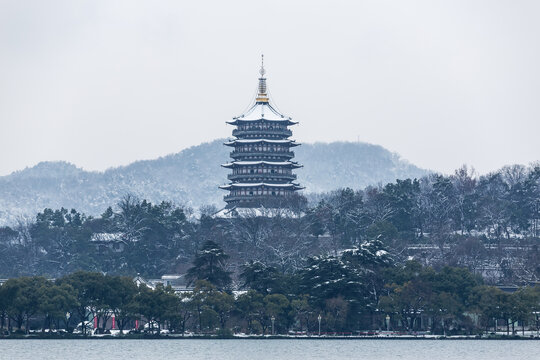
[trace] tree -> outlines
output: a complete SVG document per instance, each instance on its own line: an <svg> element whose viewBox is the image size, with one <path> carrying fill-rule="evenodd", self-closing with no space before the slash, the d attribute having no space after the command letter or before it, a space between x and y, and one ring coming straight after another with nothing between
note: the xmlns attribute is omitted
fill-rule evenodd
<svg viewBox="0 0 540 360"><path fill-rule="evenodd" d="M302 295L291 301L291 308L294 315L298 321L300 329L300 331L304 331L308 332L310 328L310 320L314 312L314 308L310 304L309 295Z"/></svg>
<svg viewBox="0 0 540 360"><path fill-rule="evenodd" d="M25 332L28 333L29 329L29 321L30 317L39 312L41 299L39 290L44 286L50 286L50 283L43 277L22 277L15 279L10 279L2 286L9 295L8 312L10 316L17 324L19 330L21 330L24 323L25 327Z"/></svg>
<svg viewBox="0 0 540 360"><path fill-rule="evenodd" d="M392 291L386 296L381 299L381 308L388 313L394 313L402 321L403 327L409 331L417 330L419 324L417 321L421 313L432 300L432 289L429 283L423 279L418 278L410 280L401 285L393 284L391 287Z"/></svg>
<svg viewBox="0 0 540 360"><path fill-rule="evenodd" d="M453 187L453 197L452 195L454 213L453 217L454 223L458 225L462 235L463 235L465 231L470 232L475 227L477 214L475 206L476 196L475 192L476 186L475 171L473 168L469 169L466 165L464 165L455 171L454 175L450 177Z"/></svg>
<svg viewBox="0 0 540 360"><path fill-rule="evenodd" d="M218 316L221 329L225 330L226 325L229 318L231 314L234 309L234 296L225 292L218 291L214 291L208 296L206 301L208 305Z"/></svg>
<svg viewBox="0 0 540 360"><path fill-rule="evenodd" d="M214 285L219 289L228 289L232 283L230 272L225 269L226 260L228 259L228 255L226 255L220 246L214 242L209 240L204 243L202 249L197 253L193 262L193 267L188 270L187 277L190 283L192 283L198 280L204 280L209 282Z"/></svg>
<svg viewBox="0 0 540 360"><path fill-rule="evenodd" d="M243 265L240 277L243 281L242 289L243 288L251 289L266 295L276 290L279 285L280 275L276 268L271 266L267 266L260 262L251 260L251 261Z"/></svg>
<svg viewBox="0 0 540 360"><path fill-rule="evenodd" d="M257 333L260 329L255 325L262 325L257 322L257 320L263 318L264 308L264 296L254 290L249 290L245 293L239 295L235 302L235 308L240 317L246 321L246 327L247 333L252 334Z"/></svg>
<svg viewBox="0 0 540 360"><path fill-rule="evenodd" d="M211 325L214 315L217 320L217 315L214 310L209 309L207 302L208 297L214 292L217 291L216 287L208 281L204 280L197 280L191 296L192 305L197 316L197 324L198 332L201 333L204 331L205 327L204 325ZM211 326L206 326L207 329Z"/></svg>
<svg viewBox="0 0 540 360"><path fill-rule="evenodd" d="M455 294L444 292L435 293L429 303L426 310L432 317L432 332L435 332L438 323L440 322L443 331L442 331L445 336L451 322L461 315L463 312L462 304L459 299Z"/></svg>
<svg viewBox="0 0 540 360"><path fill-rule="evenodd" d="M419 181L410 179L402 180L397 179L395 184L390 183L385 186L383 190L383 194L391 205L392 209L391 221L399 232L413 232L415 227L414 206L419 189Z"/></svg>
<svg viewBox="0 0 540 360"><path fill-rule="evenodd" d="M188 292L189 293L181 293L173 303L173 313L171 317L171 325L174 329L182 331L181 332L183 336L186 331L188 320L194 315L195 311L195 305L193 299L193 294Z"/></svg>
<svg viewBox="0 0 540 360"><path fill-rule="evenodd" d="M11 316L13 313L12 305L14 302L17 295L18 288L17 284L16 279L9 280L0 287L0 331L4 330L4 324L6 317ZM11 331L9 324L8 326L8 330Z"/></svg>
<svg viewBox="0 0 540 360"><path fill-rule="evenodd" d="M273 318L274 318L275 327L274 331L279 333L280 329L287 330L290 324L289 311L290 313L290 304L288 300L284 295L280 294L271 294L264 297L264 311L261 315L263 316L259 320L263 328L263 332L270 326Z"/></svg>
<svg viewBox="0 0 540 360"><path fill-rule="evenodd" d="M67 330L70 330L69 321L70 317L66 315L76 307L77 307L77 299L75 295L75 290L67 283L60 284L52 283L46 283L39 289L40 305L40 311L45 317L42 328L42 332L46 329L51 329L52 324L56 323L56 329L60 329L59 322L63 321Z"/></svg>
<svg viewBox="0 0 540 360"><path fill-rule="evenodd" d="M362 297L362 283L359 278L354 277L355 274L345 264L339 257L329 256L315 256L307 259L307 265L301 272L301 280L300 293L305 294L309 293L313 302L320 308L323 307L326 299L342 296L347 299L358 299Z"/></svg>
<svg viewBox="0 0 540 360"><path fill-rule="evenodd" d="M525 324L536 314L537 315L540 308L540 289L537 287L524 287L519 290L511 295L512 312L511 317L513 321L512 326L514 327L515 321L521 321L522 325L522 334L524 335L525 328Z"/></svg>
<svg viewBox="0 0 540 360"><path fill-rule="evenodd" d="M177 297L170 286L166 287L159 283L154 290L144 285L139 286L139 292L136 298L139 306L138 310L141 315L145 317L150 326L150 331L154 332L154 324L157 324L157 334L159 335L161 331L161 326L163 322L174 316L175 303L177 299Z"/></svg>
<svg viewBox="0 0 540 360"><path fill-rule="evenodd" d="M136 318L138 311L138 305L136 301L138 291L138 287L131 278L127 277L114 276L109 278L108 281L110 285L111 292L108 296L108 305L115 317L115 321L121 333L122 333L128 322Z"/></svg>
<svg viewBox="0 0 540 360"><path fill-rule="evenodd" d="M42 273L48 273L57 276L64 273L69 273L79 269L91 270L93 266L92 256L93 248L90 241L91 235L90 229L86 227L87 217L73 209L69 210L62 208L60 210L44 209L43 213L38 213L36 217L36 221L31 228L31 235L42 254L38 266Z"/></svg>
<svg viewBox="0 0 540 360"><path fill-rule="evenodd" d="M103 274L82 271L78 271L62 278L58 280L59 285L66 284L70 285L75 290L76 302L76 308L73 310L78 316L81 321L83 335L86 335L87 331L87 322L90 316L96 318L99 313L105 314L108 308L103 299L105 278Z"/></svg>
<svg viewBox="0 0 540 360"><path fill-rule="evenodd" d="M480 315L487 331L491 320L493 320L494 330L496 332L496 321L499 319L505 319L507 326L507 331L509 334L509 328L510 302L509 303L510 295L495 287L481 285L472 289L469 301L473 309L475 309Z"/></svg>

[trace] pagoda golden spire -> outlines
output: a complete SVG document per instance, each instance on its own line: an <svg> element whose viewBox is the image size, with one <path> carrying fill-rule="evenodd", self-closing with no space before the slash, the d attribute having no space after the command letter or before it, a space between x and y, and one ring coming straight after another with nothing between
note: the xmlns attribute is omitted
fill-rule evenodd
<svg viewBox="0 0 540 360"><path fill-rule="evenodd" d="M264 56L262 53L261 58L261 67L259 72L261 76L259 79L258 94L256 100L257 103L268 103L269 99L268 99L266 83L266 78L263 76L267 73L266 72L264 68Z"/></svg>

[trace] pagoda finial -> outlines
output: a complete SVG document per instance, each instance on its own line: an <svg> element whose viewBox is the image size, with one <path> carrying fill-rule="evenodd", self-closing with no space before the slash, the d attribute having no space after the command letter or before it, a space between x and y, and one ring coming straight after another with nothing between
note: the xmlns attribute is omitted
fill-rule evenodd
<svg viewBox="0 0 540 360"><path fill-rule="evenodd" d="M261 66L260 73L263 78L266 72L264 68L264 54L261 54Z"/></svg>
<svg viewBox="0 0 540 360"><path fill-rule="evenodd" d="M264 68L264 56L265 55L261 54L261 67L259 72L261 76L259 79L258 95L256 101L259 103L268 103L269 100L267 94L266 82L266 78L263 76L267 73L266 72Z"/></svg>

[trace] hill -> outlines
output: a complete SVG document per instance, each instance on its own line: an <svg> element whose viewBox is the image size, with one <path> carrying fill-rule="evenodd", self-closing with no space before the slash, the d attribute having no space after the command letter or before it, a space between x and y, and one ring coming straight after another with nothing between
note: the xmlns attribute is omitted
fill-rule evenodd
<svg viewBox="0 0 540 360"><path fill-rule="evenodd" d="M227 170L218 166L228 161L230 149L222 145L223 139L208 142L185 149L179 152L152 160L138 161L126 166L112 168L102 172L86 171L66 162L45 162L0 178L0 225L12 223L20 216L31 217L45 208L74 208L87 214L100 214L111 204L115 203L127 193L156 202L166 200L193 207L215 204L218 208L224 205L222 198L225 193L216 187L226 182ZM330 191L342 187L361 188L373 184L391 182L396 179L420 177L428 172L402 160L397 154L392 153L380 146L364 143L335 142L305 144L295 149L296 159L305 166L298 170L298 181L306 187L305 194Z"/></svg>

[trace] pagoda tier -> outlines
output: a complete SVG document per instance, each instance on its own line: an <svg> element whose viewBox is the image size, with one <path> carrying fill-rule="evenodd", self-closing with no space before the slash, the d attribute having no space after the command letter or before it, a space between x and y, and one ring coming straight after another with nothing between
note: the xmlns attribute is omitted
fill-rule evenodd
<svg viewBox="0 0 540 360"><path fill-rule="evenodd" d="M281 114L273 107L267 102L258 102L251 106L246 113L239 116L233 118L233 121L226 123L233 125L242 125L251 122L257 122L264 119L267 123L271 123L277 125L285 125L285 126L298 124L292 120L292 118L285 116Z"/></svg>
<svg viewBox="0 0 540 360"><path fill-rule="evenodd" d="M301 145L288 138L293 134L287 127L297 124L291 118L279 113L270 103L266 91L266 81L264 68L262 66L258 95L256 101L247 112L226 123L236 126L232 133L235 138L223 144L235 148L230 154L233 161L222 166L233 171L227 176L231 183L219 187L230 192L224 198L228 208L256 207L268 204L276 204L276 200L292 195L295 191L303 189L299 184L292 182L297 179L292 169L303 167L292 160L295 154L290 148Z"/></svg>

